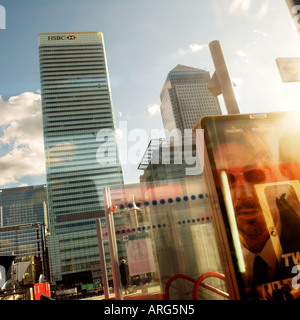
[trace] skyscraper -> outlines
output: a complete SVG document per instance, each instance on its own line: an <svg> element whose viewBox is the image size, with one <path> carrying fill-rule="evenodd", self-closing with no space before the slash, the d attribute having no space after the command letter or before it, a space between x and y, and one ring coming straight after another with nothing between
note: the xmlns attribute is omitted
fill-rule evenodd
<svg viewBox="0 0 300 320"><path fill-rule="evenodd" d="M90 266L100 263L96 231L95 218L104 217L102 190L104 186L123 183L122 171L118 156L116 139L112 136L106 146L107 152L97 156L97 151L104 141L99 141L99 130L109 130L114 133L115 128L109 79L102 32L75 32L71 33L39 33L39 47L44 139L50 226L49 247L49 256L52 279L58 282L73 284L80 282L89 282L91 278ZM109 157L113 157L115 161L110 161Z"/></svg>
<svg viewBox="0 0 300 320"><path fill-rule="evenodd" d="M199 69L181 65L178 65L170 71L165 82L160 96L161 102L161 112L164 128L170 131L174 129L180 129L183 136L183 129L192 129L200 117L207 115L214 115L221 114L221 110L219 104L218 99L211 94L207 87L210 77L209 72Z"/></svg>
<svg viewBox="0 0 300 320"><path fill-rule="evenodd" d="M160 95L161 103L160 109L164 127L171 136L166 135L166 139L151 140L138 169L144 170L144 174L140 177L140 181L168 180L201 174L202 170L196 160L196 147L194 139L192 139L192 130L184 133L184 129L193 129L200 117L207 115L214 115L221 114L221 110L219 104L218 99L212 95L208 88L208 83L211 79L208 71L182 65L178 65L169 72ZM163 153L168 153L170 161L163 163L162 158ZM191 157L187 159L183 149L192 151Z"/></svg>

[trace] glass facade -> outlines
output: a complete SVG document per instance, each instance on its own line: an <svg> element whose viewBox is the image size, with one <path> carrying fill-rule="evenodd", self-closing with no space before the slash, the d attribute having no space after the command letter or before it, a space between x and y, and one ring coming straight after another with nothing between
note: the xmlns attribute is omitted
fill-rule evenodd
<svg viewBox="0 0 300 320"><path fill-rule="evenodd" d="M4 189L0 190L1 223L1 227L40 222L45 222L46 204L46 188L43 184L39 186L30 186L15 188Z"/></svg>
<svg viewBox="0 0 300 320"><path fill-rule="evenodd" d="M46 188L43 184L39 186L29 186L16 188L2 189L0 193L0 207L1 215L0 238L0 256L16 256L15 261L22 261L28 259L33 256L40 258L42 265L44 274L47 275L48 269L47 253L46 232L48 224L47 217L47 211Z"/></svg>
<svg viewBox="0 0 300 320"><path fill-rule="evenodd" d="M4 256L8 256L10 255L20 257L22 258L28 256L39 256L43 254L44 240L45 242L44 228L42 228L40 224L27 224L23 225L20 225L4 227L0 227L0 255Z"/></svg>
<svg viewBox="0 0 300 320"><path fill-rule="evenodd" d="M39 35L39 48L44 139L50 224L49 249L50 264L52 280L72 283L89 281L91 265L99 264L99 255L96 230L95 219L104 216L102 190L104 186L123 183L122 171L118 157L117 145L114 133L115 128L108 72L102 32L76 32L74 33L55 33Z"/></svg>
<svg viewBox="0 0 300 320"><path fill-rule="evenodd" d="M193 143L185 147L184 140L180 143L172 141L168 143L166 139L152 139L149 144L143 158L138 167L139 169L144 171L140 178L140 182L147 182L163 180L170 181L174 179L183 179L187 176L200 176L202 170L196 158L196 145ZM188 147L190 152L185 154L184 151L188 149ZM192 162L189 160L195 160Z"/></svg>
<svg viewBox="0 0 300 320"><path fill-rule="evenodd" d="M176 128L181 130L183 134L183 129L192 129L200 117L207 115L216 115L221 114L220 106L217 98L213 96L207 87L208 83L210 80L210 75L208 71L181 65L179 65L170 71L164 85L160 95L161 103L161 112L164 128L170 131Z"/></svg>
<svg viewBox="0 0 300 320"><path fill-rule="evenodd" d="M139 285L146 285L148 293L164 292L167 281L172 277L181 274L195 279L207 272L214 272L223 273L210 210L208 195L206 191L204 179L198 176L181 179L177 179L120 186L111 186L110 190L112 202L118 209L113 212L115 225L119 259L125 259L128 263L130 274L129 289L133 290ZM177 279L170 288L170 299L192 299L193 287L194 283ZM225 298L209 290L199 287L199 299L222 299ZM208 278L205 282L214 287L226 292L226 282L216 278Z"/></svg>

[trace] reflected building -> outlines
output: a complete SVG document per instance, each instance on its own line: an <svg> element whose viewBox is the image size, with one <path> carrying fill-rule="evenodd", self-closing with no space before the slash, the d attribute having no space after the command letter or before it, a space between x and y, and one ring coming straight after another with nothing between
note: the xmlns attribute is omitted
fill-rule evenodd
<svg viewBox="0 0 300 320"><path fill-rule="evenodd" d="M150 141L138 168L144 172L140 177L140 183L148 190L144 194L149 204L146 209L149 213L149 223L153 231L153 246L156 251L157 265L162 283L166 282L170 277L179 274L185 274L195 279L205 272L212 271L223 272L218 252L205 182L196 152L195 142L192 138L192 130L199 118L203 116L221 114L218 99L211 94L207 87L210 77L208 72L200 69L179 65L168 73L168 75L161 92L161 114L164 127L171 136L166 139L154 139ZM179 282L172 289L172 295L180 299L186 299L192 290L192 284ZM216 287L225 288L224 284L218 280L210 283ZM207 299L209 294L202 292L202 299ZM189 132L184 133L184 129L190 129ZM149 200L153 197L155 193L154 202ZM188 156L184 151L188 149Z"/></svg>
<svg viewBox="0 0 300 320"><path fill-rule="evenodd" d="M114 221L116 226L116 237L118 248L118 254L123 253L123 258L128 262L130 274L134 278L138 277L143 278L146 273L152 286L156 284L158 291L164 292L167 281L176 274L183 274L196 279L203 273L213 271L222 272L222 267L219 255L209 207L209 199L203 181L199 181L199 176L195 179L175 179L167 181L159 181L127 185L111 186L110 191L112 204L118 207L113 213ZM170 299L188 300L192 299L193 283L185 281L178 280L172 283L170 290ZM223 298L208 291L199 289L201 299L221 299ZM219 279L209 279L209 284L215 287L226 291L225 283ZM138 210L132 210L134 201ZM132 223L134 215L136 219L134 224ZM133 280L130 285L135 285ZM142 283L148 280L143 279Z"/></svg>
<svg viewBox="0 0 300 320"><path fill-rule="evenodd" d="M211 78L209 72L200 69L182 65L178 65L170 71L163 86L160 96L161 104L160 109L164 128L167 132L166 139L154 139L150 141L138 168L144 171L140 178L140 182L149 182L153 181L191 178L201 174L202 170L198 162L196 155L196 147L194 139L192 135L192 130L199 118L209 115L221 115L221 109L217 98L212 95L208 88L208 84ZM189 129L185 133L184 129Z"/></svg>
<svg viewBox="0 0 300 320"><path fill-rule="evenodd" d="M211 78L209 72L200 69L182 65L178 65L169 72L160 95L161 104L160 109L164 128L170 131L174 129L178 129L183 133L183 129L192 129L200 117L208 115L220 115L221 111L218 99L212 95L207 86Z"/></svg>
<svg viewBox="0 0 300 320"><path fill-rule="evenodd" d="M184 142L180 143L173 141L169 142L165 139L152 139L149 143L142 159L138 167L139 170L143 170L143 174L140 177L140 182L168 181L172 181L174 179L192 179L194 178L199 179L199 177L202 173L202 169L196 156L196 145L190 141L184 146ZM189 144L189 149L187 148L187 144Z"/></svg>
<svg viewBox="0 0 300 320"><path fill-rule="evenodd" d="M80 282L87 283L91 281L91 266L99 263L99 253L97 239L95 219L99 217L104 217L102 188L106 186L123 183L122 171L118 156L111 93L102 32L74 32L72 33L45 33L39 34L39 48L44 140L46 163L46 171L50 224L49 251L51 274L53 282L73 285Z"/></svg>

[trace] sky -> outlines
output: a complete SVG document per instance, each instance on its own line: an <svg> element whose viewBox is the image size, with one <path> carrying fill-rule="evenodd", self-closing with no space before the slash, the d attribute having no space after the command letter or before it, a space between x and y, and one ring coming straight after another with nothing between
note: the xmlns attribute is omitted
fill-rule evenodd
<svg viewBox="0 0 300 320"><path fill-rule="evenodd" d="M206 70L213 74L214 67L208 44L216 39L220 41L231 77L236 86L235 91L241 113L272 112L294 110L300 110L300 96L299 83L283 83L274 59L281 57L300 57L300 41L297 29L284 0L103 0L0 0L0 5L5 8L5 28L0 30L0 189L46 183L43 141L38 48L38 34L45 32L61 32L102 31L104 37L116 127L120 128L120 123L126 123L128 131L141 128L146 132L150 139L159 137L152 134L156 130L162 130L163 126L159 109L161 91L168 72L179 64ZM143 171L137 170L138 163L130 164L122 163L125 184L137 183ZM226 114L223 98L219 96L222 112ZM131 140L127 146L129 152L136 142ZM135 158L143 158L141 152Z"/></svg>

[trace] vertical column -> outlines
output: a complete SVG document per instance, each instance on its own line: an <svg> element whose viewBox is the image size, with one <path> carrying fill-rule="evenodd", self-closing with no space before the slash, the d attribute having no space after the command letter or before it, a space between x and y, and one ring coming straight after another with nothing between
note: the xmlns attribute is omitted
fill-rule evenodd
<svg viewBox="0 0 300 320"><path fill-rule="evenodd" d="M47 233L49 229L48 224L48 214L47 205L45 201L43 201L43 207L44 215L45 231Z"/></svg>
<svg viewBox="0 0 300 320"><path fill-rule="evenodd" d="M209 45L216 72L221 89L224 100L228 114L239 114L240 112L238 104L234 93L233 86L228 70L221 46L219 41L212 41Z"/></svg>
<svg viewBox="0 0 300 320"><path fill-rule="evenodd" d="M97 230L98 242L100 261L101 271L103 287L104 291L104 295L107 300L109 297L109 290L106 265L105 257L103 240L102 233L101 225L101 221L102 220L98 219L96 221Z"/></svg>
<svg viewBox="0 0 300 320"><path fill-rule="evenodd" d="M110 210L111 204L110 188L108 187L103 188L104 200L104 207L106 220L107 228L109 243L109 248L111 261L113 280L115 296L115 300L123 300L123 296L122 291L120 277L119 266L117 246L116 236L113 216L113 212Z"/></svg>
<svg viewBox="0 0 300 320"><path fill-rule="evenodd" d="M4 207L0 206L0 227L3 227L3 208Z"/></svg>

